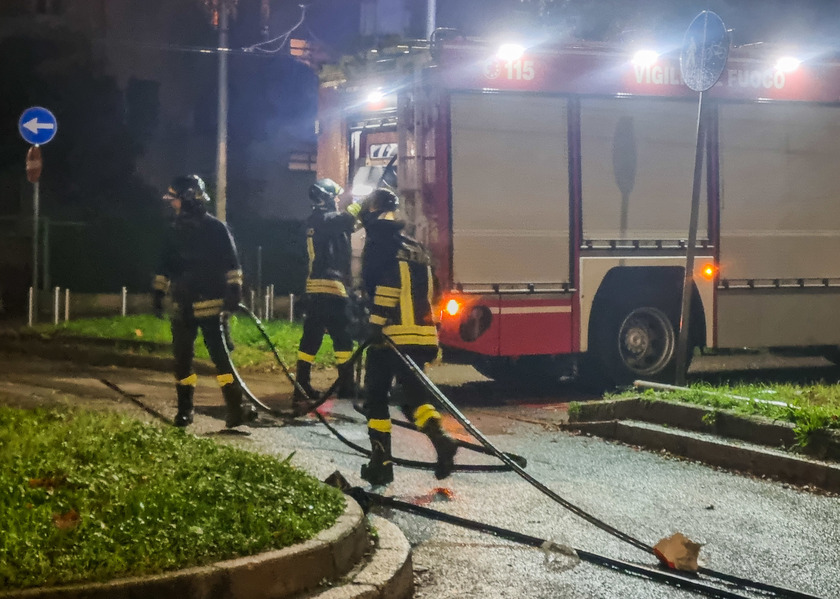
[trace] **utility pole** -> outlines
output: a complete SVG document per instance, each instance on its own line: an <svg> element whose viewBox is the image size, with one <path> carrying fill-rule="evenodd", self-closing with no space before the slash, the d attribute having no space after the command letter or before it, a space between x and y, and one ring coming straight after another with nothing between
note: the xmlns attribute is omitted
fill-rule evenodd
<svg viewBox="0 0 840 599"><path fill-rule="evenodd" d="M427 7L427 18L426 39L431 41L432 35L436 28L436 0L428 0Z"/></svg>
<svg viewBox="0 0 840 599"><path fill-rule="evenodd" d="M217 162L216 167L216 208L217 216L221 221L226 221L227 160L228 118L228 50L229 18L229 0L221 0L219 8L219 43L218 86Z"/></svg>

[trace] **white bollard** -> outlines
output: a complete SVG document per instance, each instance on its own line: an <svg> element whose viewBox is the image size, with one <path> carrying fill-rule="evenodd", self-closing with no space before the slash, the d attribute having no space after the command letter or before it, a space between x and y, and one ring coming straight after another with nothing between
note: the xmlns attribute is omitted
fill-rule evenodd
<svg viewBox="0 0 840 599"><path fill-rule="evenodd" d="M70 293L69 288L65 289L64 308L64 321L67 322L69 321L70 303Z"/></svg>
<svg viewBox="0 0 840 599"><path fill-rule="evenodd" d="M289 297L289 321L292 322L294 321L294 302L295 298L294 294L290 294Z"/></svg>
<svg viewBox="0 0 840 599"><path fill-rule="evenodd" d="M28 293L28 326L32 327L34 323L34 291L33 287L30 287Z"/></svg>
<svg viewBox="0 0 840 599"><path fill-rule="evenodd" d="M127 288L124 286L121 291L121 315L125 318L127 311Z"/></svg>
<svg viewBox="0 0 840 599"><path fill-rule="evenodd" d="M55 326L59 323L60 303L60 287L56 286L54 289L54 295L53 316L53 320Z"/></svg>
<svg viewBox="0 0 840 599"><path fill-rule="evenodd" d="M269 301L270 311L270 318L273 319L274 317L275 290L274 283L269 286L270 303Z"/></svg>
<svg viewBox="0 0 840 599"><path fill-rule="evenodd" d="M264 296L264 318L267 322L270 318L270 294L267 287L266 292Z"/></svg>

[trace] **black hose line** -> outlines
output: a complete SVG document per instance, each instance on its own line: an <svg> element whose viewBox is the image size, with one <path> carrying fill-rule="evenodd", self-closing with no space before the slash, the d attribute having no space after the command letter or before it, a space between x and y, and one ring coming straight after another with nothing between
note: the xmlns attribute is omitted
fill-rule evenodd
<svg viewBox="0 0 840 599"><path fill-rule="evenodd" d="M570 511L604 531L648 553L653 553L653 547L609 525L563 498L526 472L519 465L498 449L465 417L425 374L410 357L404 354L390 337L383 335L386 342L407 367L417 376L434 396L459 423L476 439L494 455L534 487Z"/></svg>
<svg viewBox="0 0 840 599"><path fill-rule="evenodd" d="M528 535L481 522L452 515L436 510L365 491L360 486L343 490L352 497L367 511L373 505L397 510L432 519L468 529L492 535L513 542L549 551L554 551L571 558L577 557L582 561L613 569L623 573L628 573L711 597L726 599L750 599L745 596L724 589L718 588L699 580L694 576L676 571L664 570L611 558L583 550L560 545L549 540Z"/></svg>
<svg viewBox="0 0 840 599"><path fill-rule="evenodd" d="M438 388L409 355L404 354L389 336L383 335L384 339L404 364L414 373L427 389L466 430L495 456L535 488L570 511L604 531L650 554L655 554L652 546L621 531L590 514L563 498L530 475L507 455L499 450L477 429L471 423ZM699 572L708 576L736 584L742 587L774 594L775 596L796 599L820 599L813 595L764 583L758 582L728 574L718 572L708 568L700 568Z"/></svg>
<svg viewBox="0 0 840 599"><path fill-rule="evenodd" d="M248 387L234 365L224 331L225 323L220 319L223 346L228 356L233 375L241 387L246 398L262 410L286 422L304 414L295 415L270 408L257 398ZM349 440L327 421L327 419L316 410L334 393L338 386L337 379L322 397L307 407L307 413L312 413L340 441L363 456L369 458L371 451ZM275 359L295 388L300 390L305 396L309 397L286 365L259 318L241 303L238 308L249 316L255 324L274 355ZM490 473L495 472L506 472L511 469L503 464L458 464L453 471ZM392 457L392 462L397 465L416 469L433 470L437 467L435 463ZM347 363L357 362L371 341L368 340L359 345ZM479 451L474 444L460 442L459 446ZM519 463L525 463L524 457L512 456Z"/></svg>
<svg viewBox="0 0 840 599"><path fill-rule="evenodd" d="M459 447L487 455L494 456L496 455L481 445L455 438L454 440ZM404 429L420 432L418 428L412 423L400 420L392 419L393 425ZM505 454L516 463L523 468L527 467L527 459L516 454L506 452ZM356 412L362 415L366 416L364 408L354 402L353 407ZM505 467L504 471L511 470Z"/></svg>

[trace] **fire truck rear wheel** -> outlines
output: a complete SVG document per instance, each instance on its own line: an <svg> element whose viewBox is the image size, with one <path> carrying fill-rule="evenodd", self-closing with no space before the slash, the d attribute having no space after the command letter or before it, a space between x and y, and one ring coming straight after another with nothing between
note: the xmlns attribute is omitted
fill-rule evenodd
<svg viewBox="0 0 840 599"><path fill-rule="evenodd" d="M594 375L599 374L615 387L629 386L636 379L673 382L675 372L677 334L676 315L669 315L663 306L637 304L618 309L607 315L598 323L593 340Z"/></svg>

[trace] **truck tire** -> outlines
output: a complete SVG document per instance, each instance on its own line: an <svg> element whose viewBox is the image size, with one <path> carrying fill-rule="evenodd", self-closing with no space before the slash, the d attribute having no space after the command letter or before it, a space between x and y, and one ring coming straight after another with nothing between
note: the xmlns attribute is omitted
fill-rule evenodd
<svg viewBox="0 0 840 599"><path fill-rule="evenodd" d="M624 387L631 385L637 379L665 382L673 382L675 373L678 330L677 315L655 301L627 302L606 313L602 313L600 320L595 325L588 374L589 378L596 377L613 386Z"/></svg>

